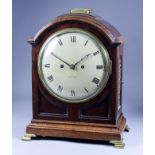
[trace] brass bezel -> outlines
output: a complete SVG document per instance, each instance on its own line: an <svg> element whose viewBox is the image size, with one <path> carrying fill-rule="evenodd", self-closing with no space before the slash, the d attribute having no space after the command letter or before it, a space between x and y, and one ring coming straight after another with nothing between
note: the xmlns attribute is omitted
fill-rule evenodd
<svg viewBox="0 0 155 155"><path fill-rule="evenodd" d="M83 102L88 101L93 98L97 96L105 87L108 81L109 77L112 72L112 61L111 61L107 50L100 40L93 34L85 30L83 30L79 28L65 28L65 29L58 31L53 34L49 36L43 44L40 50L37 63L38 67L38 71L39 77L42 83L48 92L55 97L60 100L65 102L74 103L79 103ZM44 48L45 48L47 43L52 39L57 36L64 33L73 33L71 32L76 32L85 34L86 35L95 40L96 44L98 44L98 46L102 52L102 54L105 64L104 63L105 69L104 67L105 73L105 75L102 80L96 92L93 92L95 93L91 95L86 98L77 100L73 100L64 98L55 93L48 85L45 81L43 76L41 64L42 56L43 58Z"/></svg>

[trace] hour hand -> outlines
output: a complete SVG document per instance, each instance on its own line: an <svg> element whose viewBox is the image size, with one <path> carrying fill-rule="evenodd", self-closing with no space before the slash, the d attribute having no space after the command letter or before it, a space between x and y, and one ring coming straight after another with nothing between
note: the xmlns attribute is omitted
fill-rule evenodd
<svg viewBox="0 0 155 155"><path fill-rule="evenodd" d="M86 59L93 53L90 53L86 55L74 64L75 66L81 62L85 59Z"/></svg>
<svg viewBox="0 0 155 155"><path fill-rule="evenodd" d="M72 65L68 63L56 55L52 52L51 51L51 55L52 55L58 59L63 62L71 68L72 66Z"/></svg>

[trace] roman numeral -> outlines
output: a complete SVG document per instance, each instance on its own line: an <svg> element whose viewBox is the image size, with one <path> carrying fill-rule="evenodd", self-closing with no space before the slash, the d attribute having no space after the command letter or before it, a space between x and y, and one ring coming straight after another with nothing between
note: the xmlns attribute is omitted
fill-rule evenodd
<svg viewBox="0 0 155 155"><path fill-rule="evenodd" d="M94 56L100 53L100 51L97 51L93 53Z"/></svg>
<svg viewBox="0 0 155 155"><path fill-rule="evenodd" d="M84 45L85 47L87 45L88 41L89 40L87 40Z"/></svg>
<svg viewBox="0 0 155 155"><path fill-rule="evenodd" d="M103 65L96 65L96 69L103 69Z"/></svg>
<svg viewBox="0 0 155 155"><path fill-rule="evenodd" d="M44 67L46 68L50 68L50 64L45 64Z"/></svg>
<svg viewBox="0 0 155 155"><path fill-rule="evenodd" d="M88 94L89 92L85 87L84 89Z"/></svg>
<svg viewBox="0 0 155 155"><path fill-rule="evenodd" d="M70 36L71 42L74 43L76 42L76 36Z"/></svg>
<svg viewBox="0 0 155 155"><path fill-rule="evenodd" d="M58 42L61 47L63 44L60 38L58 41Z"/></svg>
<svg viewBox="0 0 155 155"><path fill-rule="evenodd" d="M75 91L73 90L71 90L71 96L75 96Z"/></svg>
<svg viewBox="0 0 155 155"><path fill-rule="evenodd" d="M50 82L54 81L53 80L53 76L51 75L47 77Z"/></svg>
<svg viewBox="0 0 155 155"><path fill-rule="evenodd" d="M59 85L57 91L62 92L63 88L61 85Z"/></svg>
<svg viewBox="0 0 155 155"><path fill-rule="evenodd" d="M98 84L100 81L98 78L94 77L92 81L93 83Z"/></svg>

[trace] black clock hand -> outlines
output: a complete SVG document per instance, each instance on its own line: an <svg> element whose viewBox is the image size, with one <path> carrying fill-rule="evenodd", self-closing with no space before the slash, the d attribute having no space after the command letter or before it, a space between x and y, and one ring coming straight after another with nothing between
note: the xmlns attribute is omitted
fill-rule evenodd
<svg viewBox="0 0 155 155"><path fill-rule="evenodd" d="M72 69L73 69L73 65L68 63L67 62L63 60L52 52L51 53L52 55L58 59L63 62L67 65Z"/></svg>
<svg viewBox="0 0 155 155"><path fill-rule="evenodd" d="M85 59L86 59L93 53L90 53L86 55L74 64L74 67Z"/></svg>

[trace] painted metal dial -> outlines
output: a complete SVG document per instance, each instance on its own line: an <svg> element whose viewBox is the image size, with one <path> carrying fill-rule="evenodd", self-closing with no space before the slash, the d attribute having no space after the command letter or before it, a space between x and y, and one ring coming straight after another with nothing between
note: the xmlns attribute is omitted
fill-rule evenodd
<svg viewBox="0 0 155 155"><path fill-rule="evenodd" d="M50 94L56 97L61 100L72 103L76 103L83 102L89 100L93 98L103 90L108 80L109 76L111 72L111 61L108 54L107 50L103 44L101 43L99 39L92 34L86 31L76 28L67 28L57 32L53 34L46 40L41 48L38 59L38 70L39 76L43 84Z"/></svg>

